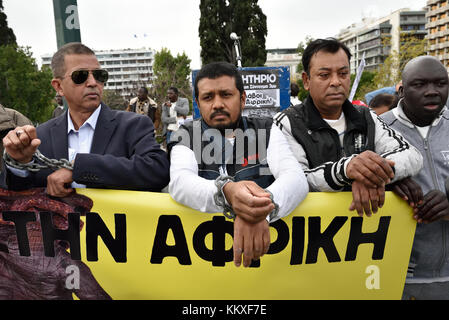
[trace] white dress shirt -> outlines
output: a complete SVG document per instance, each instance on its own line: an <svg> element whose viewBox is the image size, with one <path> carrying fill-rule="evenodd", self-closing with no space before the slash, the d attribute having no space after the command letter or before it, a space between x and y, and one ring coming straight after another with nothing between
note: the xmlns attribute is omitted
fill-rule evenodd
<svg viewBox="0 0 449 320"><path fill-rule="evenodd" d="M267 188L273 195L273 199L279 206L278 216L273 221L286 216L298 206L300 202L304 200L309 190L308 184L305 176L298 162L292 153L288 143L283 134L277 126L273 125L271 129L269 144L267 150L267 163L272 174L276 180ZM182 145L175 145L171 152L171 158L169 192L173 199L178 202L199 211L211 213L218 213L223 211L223 208L216 205L214 199L214 195L217 191L214 180L208 180L198 176L198 164L193 151L187 147Z"/></svg>
<svg viewBox="0 0 449 320"><path fill-rule="evenodd" d="M78 130L76 130L71 119L70 115L67 117L68 121L68 129L67 133L68 137L68 151L69 161L72 162L76 157L77 153L90 153L91 148L94 134L98 118L101 110L101 106L99 106L92 114L83 124ZM87 186L73 182L71 186L74 188L84 188Z"/></svg>
<svg viewBox="0 0 449 320"><path fill-rule="evenodd" d="M172 119L172 117L177 118L177 113L175 109L176 107L176 102L172 102L174 103L171 103L171 107L169 109L169 115ZM175 131L177 130L179 126L177 122L176 123L172 123L167 126L167 130L171 131Z"/></svg>

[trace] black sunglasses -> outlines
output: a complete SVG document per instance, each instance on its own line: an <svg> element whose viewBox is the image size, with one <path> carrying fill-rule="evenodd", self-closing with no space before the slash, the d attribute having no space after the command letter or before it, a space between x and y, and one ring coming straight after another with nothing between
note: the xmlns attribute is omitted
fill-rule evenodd
<svg viewBox="0 0 449 320"><path fill-rule="evenodd" d="M92 71L86 70L78 70L74 71L71 75L71 78L74 83L78 85L83 84L88 79L90 71L91 72L95 80L100 82L102 83L106 83L108 79L108 72L105 70L101 69L97 69L95 70L90 70Z"/></svg>

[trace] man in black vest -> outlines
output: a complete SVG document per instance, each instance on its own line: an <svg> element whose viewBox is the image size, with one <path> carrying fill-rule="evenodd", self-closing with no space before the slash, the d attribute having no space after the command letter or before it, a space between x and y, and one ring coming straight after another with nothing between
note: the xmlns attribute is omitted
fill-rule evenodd
<svg viewBox="0 0 449 320"><path fill-rule="evenodd" d="M171 162L169 191L174 200L199 211L212 213L223 212L227 217L234 218L234 261L237 267L241 264L243 252L243 266L248 267L252 260L256 260L266 253L270 244L269 224L289 214L305 197L308 191L308 185L304 174L290 150L288 143L280 130L272 124L272 119L252 119L241 116L246 100L242 77L235 66L224 62L207 64L200 70L195 80L195 97L201 113L201 118L185 124L173 134L169 148Z"/></svg>
<svg viewBox="0 0 449 320"><path fill-rule="evenodd" d="M350 75L350 51L345 45L334 39L329 39L318 39L310 43L303 54L302 60L304 71L302 75L304 86L309 95L302 105L290 107L274 117L275 122L285 135L295 156L306 174L311 191L331 192L352 190L353 200L349 210L357 210L359 215L376 213L385 201L385 185L416 174L422 167L422 155L400 135L389 127L366 107L354 106L348 99L351 84Z"/></svg>

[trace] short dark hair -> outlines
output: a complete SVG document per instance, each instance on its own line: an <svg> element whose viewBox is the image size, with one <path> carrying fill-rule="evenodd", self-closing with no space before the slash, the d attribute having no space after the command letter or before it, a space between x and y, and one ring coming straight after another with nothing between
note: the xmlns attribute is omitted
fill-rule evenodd
<svg viewBox="0 0 449 320"><path fill-rule="evenodd" d="M179 95L179 91L177 87L171 86L173 87L169 87L169 89L167 89L172 91L177 95Z"/></svg>
<svg viewBox="0 0 449 320"><path fill-rule="evenodd" d="M226 62L213 62L202 67L200 71L196 75L194 87L195 91L195 97L198 101L198 82L205 78L212 79L216 79L222 76L229 76L235 79L236 86L242 96L244 89L243 80L239 71L236 66L230 63Z"/></svg>
<svg viewBox="0 0 449 320"><path fill-rule="evenodd" d="M300 91L300 89L298 85L296 83L292 82L290 86L291 94L291 96L293 96L297 97Z"/></svg>
<svg viewBox="0 0 449 320"><path fill-rule="evenodd" d="M63 78L66 71L65 68L65 56L70 55L95 55L94 51L89 48L81 43L77 42L73 42L65 45L60 48L54 55L52 59L51 66L52 71L55 78Z"/></svg>
<svg viewBox="0 0 449 320"><path fill-rule="evenodd" d="M349 49L346 45L339 41L334 38L327 38L325 39L317 39L311 42L306 48L303 54L302 59L303 70L310 76L310 63L313 56L320 51L324 51L330 53L335 53L342 49L343 49L348 57L349 62L352 56Z"/></svg>
<svg viewBox="0 0 449 320"><path fill-rule="evenodd" d="M375 109L382 106L388 106L390 110L394 109L397 105L399 100L397 96L398 95L386 94L378 94L370 101L369 106L370 108Z"/></svg>
<svg viewBox="0 0 449 320"><path fill-rule="evenodd" d="M142 86L142 87L139 88L139 91L142 90L147 94L149 93L147 88Z"/></svg>

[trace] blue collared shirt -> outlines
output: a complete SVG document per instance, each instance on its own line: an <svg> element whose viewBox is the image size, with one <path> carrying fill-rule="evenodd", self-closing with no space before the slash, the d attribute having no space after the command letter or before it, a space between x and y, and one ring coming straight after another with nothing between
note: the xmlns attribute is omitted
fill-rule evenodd
<svg viewBox="0 0 449 320"><path fill-rule="evenodd" d="M75 130L74 125L69 113L67 117L67 123L68 149L68 153L69 161L71 162L75 160L77 154L82 153L90 153L96 126L101 109L101 104L83 124L78 130ZM21 170L13 168L7 166L10 171L15 175L21 177L26 177L29 175L29 171L25 170ZM86 186L72 181L71 188L85 188Z"/></svg>

